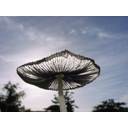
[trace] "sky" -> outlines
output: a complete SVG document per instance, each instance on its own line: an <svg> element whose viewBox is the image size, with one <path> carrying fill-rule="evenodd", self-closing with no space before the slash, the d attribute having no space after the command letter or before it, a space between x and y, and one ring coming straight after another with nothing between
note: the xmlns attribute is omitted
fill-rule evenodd
<svg viewBox="0 0 128 128"><path fill-rule="evenodd" d="M128 108L128 70L127 66L128 60L127 54L128 56L128 17L120 16L113 16L109 17L105 16L98 17L98 16L92 17L94 16L75 16L69 17L57 16L53 17L47 16L37 16L33 17L25 16L24 17L18 16L10 16L8 17L0 16L0 92L4 93L1 89L9 81L14 84L18 82L21 89L17 90L20 91L24 90L27 95L22 101L22 105L35 111L38 110L42 110L53 104L53 103L50 101L54 99L54 94L58 95L57 91L48 91L26 83L17 75L16 70L20 65L47 57L54 53L62 51L66 49L73 53L87 57L95 60L95 63L100 66L101 71L99 77L89 84L81 88L71 90L71 92L74 92L73 98L75 101L75 105L80 107L75 109L75 112L89 112L93 110L93 107L99 104L104 100L113 99L117 102L125 102Z"/></svg>

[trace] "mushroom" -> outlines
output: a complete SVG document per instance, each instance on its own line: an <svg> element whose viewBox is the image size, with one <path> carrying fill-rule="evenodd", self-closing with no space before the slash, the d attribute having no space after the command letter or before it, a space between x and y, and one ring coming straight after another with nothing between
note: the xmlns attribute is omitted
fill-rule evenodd
<svg viewBox="0 0 128 128"><path fill-rule="evenodd" d="M17 70L18 75L26 82L33 85L37 86L44 89L50 90L54 90L58 91L59 96L60 110L62 112L66 112L65 101L63 94L63 90L68 90L77 88L82 87L96 79L99 76L100 72L100 68L97 64L96 65L94 60L83 56L77 55L67 50L53 54L46 58L41 59L34 62L27 63L18 67Z"/></svg>

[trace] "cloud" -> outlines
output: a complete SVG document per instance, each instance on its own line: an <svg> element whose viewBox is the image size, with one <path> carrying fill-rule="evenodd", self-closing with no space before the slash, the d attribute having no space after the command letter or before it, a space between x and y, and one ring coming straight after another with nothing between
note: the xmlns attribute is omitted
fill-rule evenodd
<svg viewBox="0 0 128 128"><path fill-rule="evenodd" d="M99 38L99 39L110 38L114 38L114 36L104 31L99 28L93 27L95 28L89 27L87 27L81 30L82 34L87 35L87 34L91 36L95 36Z"/></svg>
<svg viewBox="0 0 128 128"><path fill-rule="evenodd" d="M99 32L98 34L99 38L103 39L104 38L113 38L113 36L108 34L109 33Z"/></svg>
<svg viewBox="0 0 128 128"><path fill-rule="evenodd" d="M17 59L15 57L7 55L0 55L0 60L6 62L4 63L9 62L16 62Z"/></svg>
<svg viewBox="0 0 128 128"><path fill-rule="evenodd" d="M83 29L82 34L86 34L87 32L88 31L84 30Z"/></svg>
<svg viewBox="0 0 128 128"><path fill-rule="evenodd" d="M75 35L76 36L77 35L77 31L74 29L72 29L69 33L69 35Z"/></svg>

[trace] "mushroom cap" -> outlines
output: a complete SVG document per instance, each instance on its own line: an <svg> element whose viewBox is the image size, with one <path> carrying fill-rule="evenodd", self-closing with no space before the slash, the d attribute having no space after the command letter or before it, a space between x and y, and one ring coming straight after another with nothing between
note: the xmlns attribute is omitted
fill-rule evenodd
<svg viewBox="0 0 128 128"><path fill-rule="evenodd" d="M67 50L63 51L53 54L50 56L34 62L27 63L18 67L17 70L18 75L26 82L33 85L37 86L44 89L51 90L58 90L58 81L56 77L56 75L63 74L64 76L62 79L63 86L63 90L75 89L76 88L82 87L96 79L99 76L100 72L100 68L99 66L95 64L94 60L86 57L74 54Z"/></svg>

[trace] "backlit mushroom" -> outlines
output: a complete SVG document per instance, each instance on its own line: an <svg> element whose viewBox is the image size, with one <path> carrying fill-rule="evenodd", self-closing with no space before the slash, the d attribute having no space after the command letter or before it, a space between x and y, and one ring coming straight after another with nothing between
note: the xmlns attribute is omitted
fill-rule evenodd
<svg viewBox="0 0 128 128"><path fill-rule="evenodd" d="M94 60L86 57L74 54L67 50L63 51L53 54L50 56L34 62L27 63L18 67L17 70L18 75L26 82L33 85L37 86L44 89L51 90L55 90L59 92L59 95L60 109L62 112L66 112L65 101L63 94L63 90L68 90L77 88L82 87L96 79L99 76L100 72L100 67L96 64L95 64Z"/></svg>

